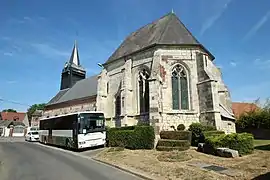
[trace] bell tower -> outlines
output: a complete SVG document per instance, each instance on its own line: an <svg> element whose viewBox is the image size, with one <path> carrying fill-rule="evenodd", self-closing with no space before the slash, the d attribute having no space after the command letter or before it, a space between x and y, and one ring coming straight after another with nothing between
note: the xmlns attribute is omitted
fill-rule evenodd
<svg viewBox="0 0 270 180"><path fill-rule="evenodd" d="M80 64L79 54L78 53L77 42L75 41L72 53L69 61L65 63L65 65L62 71L61 80L61 85L60 90L70 88L78 81L85 79L86 75L86 71L85 70Z"/></svg>

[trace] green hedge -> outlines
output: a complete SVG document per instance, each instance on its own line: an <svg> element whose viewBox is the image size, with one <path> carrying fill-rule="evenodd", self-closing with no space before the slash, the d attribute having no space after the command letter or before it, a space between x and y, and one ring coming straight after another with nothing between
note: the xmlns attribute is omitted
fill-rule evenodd
<svg viewBox="0 0 270 180"><path fill-rule="evenodd" d="M254 138L252 134L247 133L243 133L237 134L238 133L234 133L232 134L216 136L216 137L211 136L206 138L205 141L205 146L211 149L215 155L216 153L215 149L219 147L229 148L238 151L240 155L244 155L252 153L254 149Z"/></svg>
<svg viewBox="0 0 270 180"><path fill-rule="evenodd" d="M190 146L190 142L187 140L178 140L164 139L160 139L158 142L157 146L161 146L174 147L187 147L189 148Z"/></svg>
<svg viewBox="0 0 270 180"><path fill-rule="evenodd" d="M186 146L180 147L172 147L162 146L158 146L157 145L156 150L161 151L171 151L175 150L180 151L184 151L189 149L189 145L187 148Z"/></svg>
<svg viewBox="0 0 270 180"><path fill-rule="evenodd" d="M203 132L203 134L205 138L208 137L212 137L215 136L213 137L218 136L222 134L225 134L225 132L223 131L207 131Z"/></svg>
<svg viewBox="0 0 270 180"><path fill-rule="evenodd" d="M154 143L155 137L154 130L152 126L133 126L131 127L111 128L107 131L108 143L110 147L123 147L131 149L151 149L154 147Z"/></svg>
<svg viewBox="0 0 270 180"><path fill-rule="evenodd" d="M203 125L199 123L192 123L189 127L189 131L193 132L192 133L192 143L191 141L192 146L198 146L198 143L203 143L205 140L204 132L209 131L216 131L216 128L214 126L204 125Z"/></svg>
<svg viewBox="0 0 270 180"><path fill-rule="evenodd" d="M187 141L191 142L191 135L192 135L190 131L161 131L160 134L160 138L162 139L166 139L181 140L189 140Z"/></svg>

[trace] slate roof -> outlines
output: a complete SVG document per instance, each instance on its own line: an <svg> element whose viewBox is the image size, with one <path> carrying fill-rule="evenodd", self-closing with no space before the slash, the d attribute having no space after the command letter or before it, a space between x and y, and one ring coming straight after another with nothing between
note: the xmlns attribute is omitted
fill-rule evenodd
<svg viewBox="0 0 270 180"><path fill-rule="evenodd" d="M105 64L109 63L120 58L153 45L196 45L200 46L208 53L214 58L209 51L206 50L191 33L179 19L174 13L170 13L157 20L152 23L148 24L136 31L130 34L118 48L109 58Z"/></svg>
<svg viewBox="0 0 270 180"><path fill-rule="evenodd" d="M69 101L93 96L97 94L97 75L78 81L72 88L59 91L56 96L51 99L47 105L47 106L50 105L57 104Z"/></svg>
<svg viewBox="0 0 270 180"><path fill-rule="evenodd" d="M61 90L47 103L49 104L53 104L57 103L57 101L70 89L68 88L66 89Z"/></svg>

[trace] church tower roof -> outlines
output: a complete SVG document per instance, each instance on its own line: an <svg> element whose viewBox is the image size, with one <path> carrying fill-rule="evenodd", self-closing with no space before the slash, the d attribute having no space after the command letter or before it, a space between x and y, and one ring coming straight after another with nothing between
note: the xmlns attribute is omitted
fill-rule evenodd
<svg viewBox="0 0 270 180"><path fill-rule="evenodd" d="M77 42L76 39L74 45L71 56L70 57L69 63L72 64L79 66L80 66L80 62L78 50L77 46Z"/></svg>
<svg viewBox="0 0 270 180"><path fill-rule="evenodd" d="M146 25L134 32L129 35L107 61L105 64L139 51L156 45L177 45L196 46L200 47L208 53L214 60L214 56L207 50L200 43L185 26L176 15L173 11L155 21Z"/></svg>

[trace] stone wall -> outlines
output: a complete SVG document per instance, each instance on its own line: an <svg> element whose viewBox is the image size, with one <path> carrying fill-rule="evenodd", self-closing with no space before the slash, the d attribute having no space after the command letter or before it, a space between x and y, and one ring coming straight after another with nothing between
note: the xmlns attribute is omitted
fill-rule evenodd
<svg viewBox="0 0 270 180"><path fill-rule="evenodd" d="M51 117L53 116L66 114L80 111L95 111L95 107L96 101L91 101L93 102L87 102L79 104L69 105L71 106L57 108L55 109L45 110L43 114L43 117L49 117L47 116Z"/></svg>
<svg viewBox="0 0 270 180"><path fill-rule="evenodd" d="M140 116L138 86L138 74L142 69L146 69L150 71L149 85L150 89L149 96L150 110L148 118L150 124L154 126L157 131L165 129L169 129L172 125L176 127L180 124L184 124L187 128L192 122L200 122L211 125L216 125L218 129L222 129L231 128L232 126L228 127L226 123L221 121L219 106L220 101L225 104L229 104L230 100L229 94L222 80L220 72L209 58L200 48L173 47L163 47L161 48L153 48L130 56L105 65L105 67L100 76L99 81L97 103L98 110L104 111L106 119L106 123L110 126L126 126L135 125L146 117ZM172 91L171 76L173 67L179 63L186 70L188 77L189 101L189 110L172 110ZM121 95L121 115L115 118L115 103L116 95ZM108 91L105 90L109 84Z"/></svg>

